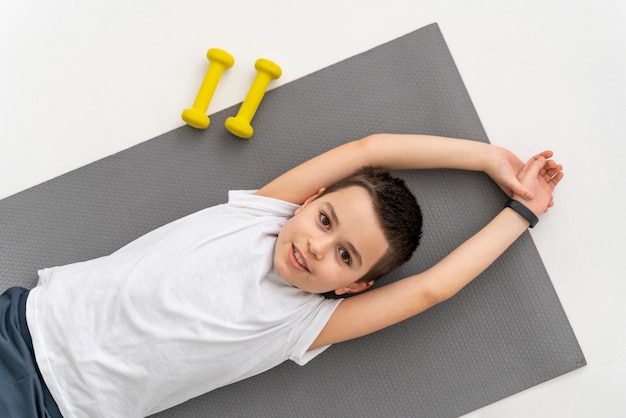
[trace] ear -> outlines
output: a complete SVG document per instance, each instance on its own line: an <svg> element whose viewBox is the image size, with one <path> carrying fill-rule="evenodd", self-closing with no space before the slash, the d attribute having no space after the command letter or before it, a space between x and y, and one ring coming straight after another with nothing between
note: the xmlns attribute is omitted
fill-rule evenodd
<svg viewBox="0 0 626 418"><path fill-rule="evenodd" d="M374 280L371 280L367 282L355 282L345 287L335 290L335 295L340 295L352 293L354 294L362 292L374 285Z"/></svg>
<svg viewBox="0 0 626 418"><path fill-rule="evenodd" d="M307 199L305 201L301 206L297 208L294 214L297 214L302 210L309 204L320 196L325 190L325 188L321 188L317 193L311 196Z"/></svg>

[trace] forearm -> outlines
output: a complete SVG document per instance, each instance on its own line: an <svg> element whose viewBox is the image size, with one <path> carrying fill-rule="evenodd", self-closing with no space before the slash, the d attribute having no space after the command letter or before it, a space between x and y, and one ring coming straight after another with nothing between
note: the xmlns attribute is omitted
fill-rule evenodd
<svg viewBox="0 0 626 418"><path fill-rule="evenodd" d="M446 168L480 171L485 171L493 178L493 167L503 160L502 149L488 144L474 141L423 135L409 135L377 134L361 139L346 143L304 162L276 179L259 190L259 194L300 204L322 188L327 187L348 176L364 166L371 166L386 169L423 169ZM487 171L491 168L491 173Z"/></svg>
<svg viewBox="0 0 626 418"><path fill-rule="evenodd" d="M493 147L489 144L475 141L426 135L412 135L378 134L363 139L372 166L388 169L424 169L447 168L480 171L485 169Z"/></svg>

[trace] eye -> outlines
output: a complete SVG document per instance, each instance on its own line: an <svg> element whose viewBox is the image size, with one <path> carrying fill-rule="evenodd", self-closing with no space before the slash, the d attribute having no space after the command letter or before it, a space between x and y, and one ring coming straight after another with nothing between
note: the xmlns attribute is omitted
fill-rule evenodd
<svg viewBox="0 0 626 418"><path fill-rule="evenodd" d="M328 216L327 217L324 213L320 213L319 216L319 220L323 227L327 229L330 228L331 224L331 222Z"/></svg>
<svg viewBox="0 0 626 418"><path fill-rule="evenodd" d="M339 250L339 254L341 261L348 265L351 265L351 256L349 252L341 248Z"/></svg>

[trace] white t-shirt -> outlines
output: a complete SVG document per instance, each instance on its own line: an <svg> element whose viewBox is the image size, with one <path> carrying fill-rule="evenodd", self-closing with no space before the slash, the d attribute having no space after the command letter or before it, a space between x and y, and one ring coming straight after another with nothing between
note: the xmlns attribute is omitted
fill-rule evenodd
<svg viewBox="0 0 626 418"><path fill-rule="evenodd" d="M155 413L217 388L263 372L289 359L303 365L325 349L307 351L340 302L299 290L280 278L273 269L273 255L277 234L298 207L293 204L240 191L229 193L229 203L206 209L168 224L137 239L109 256L70 265L41 270L38 286L32 289L27 301L27 320L38 364L44 379L65 417L141 417Z"/></svg>

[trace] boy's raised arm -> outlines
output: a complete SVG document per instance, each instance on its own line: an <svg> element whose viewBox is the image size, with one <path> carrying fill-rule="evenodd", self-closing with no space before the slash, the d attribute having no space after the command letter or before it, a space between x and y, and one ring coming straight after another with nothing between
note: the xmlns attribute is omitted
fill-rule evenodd
<svg viewBox="0 0 626 418"><path fill-rule="evenodd" d="M259 190L258 194L300 204L324 188L350 175L362 167L367 166L390 169L414 169L447 168L483 171L490 175L507 194L515 193L531 198L529 190L520 184L516 177L523 164L515 155L505 149L481 142L425 135L378 134L344 144L303 163L280 176Z"/></svg>
<svg viewBox="0 0 626 418"><path fill-rule="evenodd" d="M431 268L420 273L345 300L338 306L331 318L311 347L315 348L351 339L371 333L409 318L453 296L482 272L502 254L529 226L528 221L511 208L505 208L488 224L472 237ZM562 167L551 160L545 160L553 153L545 152L533 157L521 170L517 178L535 195L532 201L518 195L512 196L538 216L552 206L552 192L563 176Z"/></svg>

